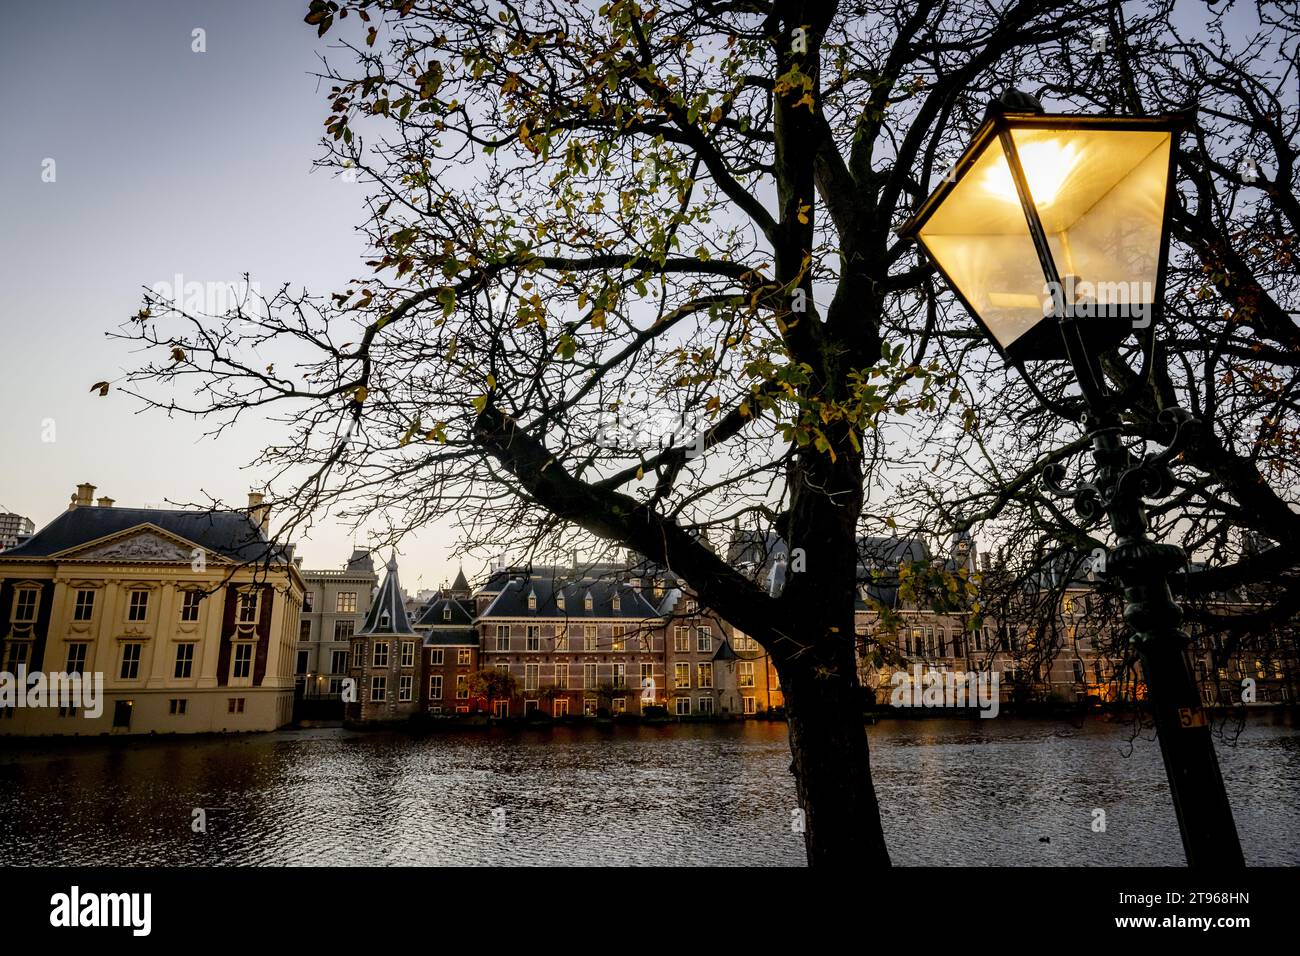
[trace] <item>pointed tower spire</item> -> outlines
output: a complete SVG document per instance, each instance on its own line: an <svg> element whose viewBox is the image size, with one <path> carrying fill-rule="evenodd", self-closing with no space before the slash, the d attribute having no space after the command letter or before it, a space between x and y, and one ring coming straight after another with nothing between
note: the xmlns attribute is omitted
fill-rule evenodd
<svg viewBox="0 0 1300 956"><path fill-rule="evenodd" d="M381 583L365 622L357 636L386 635L411 635L415 634L406 611L398 575L395 551L387 563L385 576Z"/></svg>

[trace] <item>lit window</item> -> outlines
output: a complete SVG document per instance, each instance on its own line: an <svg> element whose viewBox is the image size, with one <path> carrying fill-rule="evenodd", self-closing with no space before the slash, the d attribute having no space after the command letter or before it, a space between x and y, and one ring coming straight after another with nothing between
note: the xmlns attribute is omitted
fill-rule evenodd
<svg viewBox="0 0 1300 956"><path fill-rule="evenodd" d="M355 613L357 609L357 592L339 592L336 597L336 612L341 613Z"/></svg>
<svg viewBox="0 0 1300 956"><path fill-rule="evenodd" d="M740 661L738 664L738 686L743 687L755 687L754 662L750 661Z"/></svg>
<svg viewBox="0 0 1300 956"><path fill-rule="evenodd" d="M702 689L711 689L713 686L713 669L712 662L700 662L697 667L697 686Z"/></svg>
<svg viewBox="0 0 1300 956"><path fill-rule="evenodd" d="M626 649L625 634L625 625L613 625L611 628L611 650L616 651L622 651Z"/></svg>
<svg viewBox="0 0 1300 956"><path fill-rule="evenodd" d="M690 667L689 663L682 662L674 663L674 688L690 688Z"/></svg>
<svg viewBox="0 0 1300 956"><path fill-rule="evenodd" d="M674 651L681 653L685 653L689 651L689 628L684 626L676 626L674 629Z"/></svg>
<svg viewBox="0 0 1300 956"><path fill-rule="evenodd" d="M471 649L467 648L458 648L457 664L461 666L467 666L471 664Z"/></svg>

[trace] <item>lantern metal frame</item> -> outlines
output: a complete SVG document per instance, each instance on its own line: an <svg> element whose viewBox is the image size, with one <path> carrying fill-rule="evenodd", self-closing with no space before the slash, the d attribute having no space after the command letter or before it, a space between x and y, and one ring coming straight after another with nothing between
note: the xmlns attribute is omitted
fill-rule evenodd
<svg viewBox="0 0 1300 956"><path fill-rule="evenodd" d="M1150 321L1137 333L1142 362L1135 378L1118 392L1109 391L1095 358L1101 350L1120 344L1128 335L1111 326L1094 335L1072 314L1045 313L1041 327L1056 323L1062 339L1063 353L1046 357L1003 346L919 233L924 226L988 148L1000 148L1005 156L1045 283L1062 289L1061 273L1055 261L1012 134L1012 130L1086 130L1166 132L1171 134L1162 222L1169 223L1176 202L1175 179L1178 133L1190 124L1195 114L1186 112L1144 117L1109 114L1075 115L1013 109L996 100L989 105L983 121L952 169L897 232L904 239L914 240L983 331L1006 364L1016 370L1040 403L1062 417L1079 420L1085 408L1097 413L1126 407L1150 380L1156 328L1162 311L1169 243L1169 228L1162 228L1153 288ZM1062 401L1045 396L1025 367L1027 362L1053 358L1066 359L1075 368L1083 401Z"/></svg>

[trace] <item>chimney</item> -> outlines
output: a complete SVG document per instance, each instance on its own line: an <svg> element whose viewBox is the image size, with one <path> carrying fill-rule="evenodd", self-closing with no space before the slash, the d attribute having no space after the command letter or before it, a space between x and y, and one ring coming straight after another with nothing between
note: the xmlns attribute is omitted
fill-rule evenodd
<svg viewBox="0 0 1300 956"><path fill-rule="evenodd" d="M76 506L90 506L96 489L94 485L87 483L83 483L78 485L73 501Z"/></svg>
<svg viewBox="0 0 1300 956"><path fill-rule="evenodd" d="M270 521L270 506L264 503L264 495L259 492L250 491L248 497L248 508L250 516L258 525L260 529L264 534L268 532Z"/></svg>
<svg viewBox="0 0 1300 956"><path fill-rule="evenodd" d="M113 507L115 500L106 496L102 496L96 500L99 507L109 508Z"/></svg>

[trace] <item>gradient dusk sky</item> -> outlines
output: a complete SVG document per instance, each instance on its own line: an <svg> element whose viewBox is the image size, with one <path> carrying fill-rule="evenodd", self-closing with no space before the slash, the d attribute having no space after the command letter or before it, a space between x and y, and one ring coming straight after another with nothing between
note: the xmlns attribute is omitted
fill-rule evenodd
<svg viewBox="0 0 1300 956"><path fill-rule="evenodd" d="M0 35L0 323L0 371L6 413L0 419L0 508L31 517L40 528L64 509L76 484L87 480L125 507L219 499L242 504L259 475L241 469L279 429L247 423L217 440L204 439L201 423L140 412L138 401L116 391L103 398L89 392L92 382L118 379L133 362L129 344L104 338L139 308L141 287L176 280L237 284L244 272L268 292L285 282L324 294L360 271L363 186L311 169L328 109L313 73L325 44L302 20L307 4L296 0L44 1L6 4ZM454 535L449 529L430 528L402 545L403 584L410 590L434 586L457 571L448 554ZM307 567L340 567L354 540L345 527L319 525L297 547ZM192 51L194 29L205 30L206 52ZM54 160L55 182L41 179L48 158Z"/></svg>

